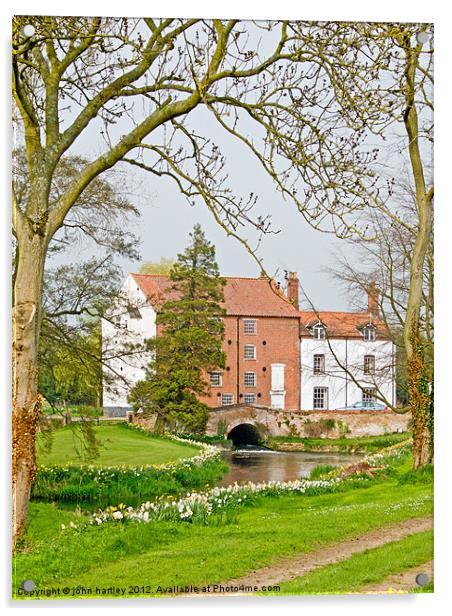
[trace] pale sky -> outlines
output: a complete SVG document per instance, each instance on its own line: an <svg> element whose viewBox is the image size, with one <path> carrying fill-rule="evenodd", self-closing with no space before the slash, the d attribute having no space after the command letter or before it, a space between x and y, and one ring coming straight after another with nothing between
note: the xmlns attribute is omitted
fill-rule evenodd
<svg viewBox="0 0 452 616"><path fill-rule="evenodd" d="M252 192L259 196L255 212L272 215L273 229L280 229L279 233L264 237L258 253L263 259L264 266L271 275L279 271L278 278L283 280L283 270L298 271L301 285L318 310L346 310L350 308L347 298L342 294L333 278L321 271L331 265L333 258L332 251L340 248L353 258L352 250L344 241L313 229L303 218L292 202L285 201L277 191L271 179L244 145L224 133L205 109L200 108L190 114L190 123L196 128L202 128L203 133L213 137L226 156L227 169L229 173L229 185L236 195L248 195ZM200 223L208 239L215 244L218 261L222 275L253 277L259 274L257 264L237 240L228 237L215 221L204 203L191 208L171 179L160 178L127 165L126 170L132 192L130 199L140 208L141 220L132 227L141 244L139 249L143 261L159 261L161 257L173 258L187 246L189 233L196 223ZM88 157L98 156L101 149L94 124L77 141L76 152ZM139 264L122 259L120 262L125 274L138 270ZM77 259L89 258L90 248L80 251L77 247ZM253 235L250 230L244 230L243 235L248 238ZM363 307L368 299L363 297Z"/></svg>
<svg viewBox="0 0 452 616"><path fill-rule="evenodd" d="M229 185L235 195L247 197L251 192L258 195L256 214L272 216L273 228L280 230L278 234L265 236L258 252L268 273L275 275L282 281L284 270L297 271L303 289L317 310L346 310L351 308L350 303L339 287L336 280L323 271L333 264L335 251L343 250L351 261L356 258L350 245L332 235L316 231L305 221L292 202L284 201L270 178L247 148L236 139L225 133L206 109L200 107L189 114L188 120L190 127L199 131L203 136L212 138L226 158L226 169L229 175ZM126 166L128 183L132 193L129 198L140 208L141 220L132 229L140 240L141 261L159 261L162 257L173 258L187 246L189 233L195 223L200 223L208 239L215 244L221 273L225 276L255 276L259 274L257 264L237 240L227 237L226 233L219 227L204 204L191 207L179 192L175 182ZM94 120L77 141L71 152L76 152L90 158L98 156L104 149L100 136L101 123ZM112 129L112 135L117 138L130 129L130 122L125 117ZM138 263L121 260L124 275L139 268ZM250 120L249 133L255 141L261 137ZM77 259L89 258L89 248L84 253L77 248ZM249 240L252 231L245 229L240 233ZM367 297L362 297L362 307L366 307Z"/></svg>
<svg viewBox="0 0 452 616"><path fill-rule="evenodd" d="M237 141L223 138L207 111L200 109L194 123L211 122L210 130L215 134L217 143L224 144L231 187L237 195L247 195L252 192L260 196L255 210L260 213L271 214L274 228L280 230L279 234L269 235L264 238L258 253L263 258L265 267L270 274L278 272L282 276L284 270L297 271L303 286L315 304L324 309L347 309L347 301L338 295L334 281L319 271L331 263L331 249L345 244L330 234L325 234L312 229L297 210L294 204L283 200L269 177L249 151ZM141 206L142 218L137 231L142 241L141 253L144 261L158 261L161 256L171 258L183 250L187 244L189 232L197 221L201 224L209 240L216 244L217 258L222 274L226 276L255 276L259 274L257 264L237 240L226 236L203 203L191 208L171 180L161 179L142 173L143 190L150 193L150 200ZM244 231L244 237L250 237L251 232Z"/></svg>

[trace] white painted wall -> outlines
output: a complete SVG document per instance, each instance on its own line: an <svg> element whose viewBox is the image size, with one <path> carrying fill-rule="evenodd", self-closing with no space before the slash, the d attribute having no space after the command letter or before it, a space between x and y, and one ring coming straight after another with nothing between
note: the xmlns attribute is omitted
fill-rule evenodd
<svg viewBox="0 0 452 616"><path fill-rule="evenodd" d="M107 413L109 409L120 407L126 409L131 407L126 398L131 387L138 381L145 377L145 369L150 360L150 354L146 352L145 340L156 336L156 314L146 297L130 274L121 289L118 299L107 314L107 319L102 319L102 345L104 362L103 375L103 406ZM136 318L132 312L127 309L131 307L139 311L141 318ZM119 357L123 351L129 352L126 356ZM131 345L135 346L131 354Z"/></svg>
<svg viewBox="0 0 452 616"><path fill-rule="evenodd" d="M341 339L319 340L308 338L303 338L300 343L301 363L301 410L313 410L313 387L328 387L328 409L333 410L362 400L362 392L359 386L353 382L351 377L341 365L351 373L363 387L376 387L379 391L391 404L395 404L395 378L393 342L384 340L368 341L352 339ZM313 354L325 354L325 374L313 374ZM364 355L375 355L375 375L364 374Z"/></svg>

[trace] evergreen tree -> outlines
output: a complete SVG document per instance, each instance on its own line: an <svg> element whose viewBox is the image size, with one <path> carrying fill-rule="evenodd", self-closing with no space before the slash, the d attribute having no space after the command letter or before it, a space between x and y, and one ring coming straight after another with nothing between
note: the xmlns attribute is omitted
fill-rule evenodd
<svg viewBox="0 0 452 616"><path fill-rule="evenodd" d="M224 327L223 319L225 312L221 306L225 281L220 276L215 257L215 248L206 238L200 226L196 224L190 236L190 243L185 252L179 255L170 272L172 298L163 304L157 316L157 323L162 332L148 344L155 357L148 367L147 378L132 389L129 399L134 407L157 415L156 429L161 430L166 426L176 431L201 432L205 429L208 407L199 401L198 396L208 393L209 387L206 377L208 371L224 367L225 356L222 350Z"/></svg>

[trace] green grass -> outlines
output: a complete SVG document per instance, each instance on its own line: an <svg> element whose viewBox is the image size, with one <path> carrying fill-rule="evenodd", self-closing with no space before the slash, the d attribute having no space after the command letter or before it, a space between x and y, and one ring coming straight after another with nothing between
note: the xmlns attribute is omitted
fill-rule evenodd
<svg viewBox="0 0 452 616"><path fill-rule="evenodd" d="M324 449L332 449L343 452L353 451L366 453L375 451L395 444L410 438L411 433L395 433L369 437L356 437L333 439L335 438L310 438L283 436L268 438L267 447L274 447L284 443L300 443L304 445L304 451L316 451Z"/></svg>
<svg viewBox="0 0 452 616"><path fill-rule="evenodd" d="M161 437L154 437L130 428L123 424L103 425L92 427L99 450L99 457L93 458L87 451L79 423L61 428L53 430L51 450L46 450L47 439L42 435L38 435L37 446L37 463L48 466L55 465L88 463L100 466L112 466L123 465L136 466L150 464L162 464L193 456L199 452L199 448L186 444L177 442Z"/></svg>
<svg viewBox="0 0 452 616"><path fill-rule="evenodd" d="M328 465L318 465L313 468L310 473L310 479L317 479L330 472L336 470L336 468L338 467L327 464Z"/></svg>
<svg viewBox="0 0 452 616"><path fill-rule="evenodd" d="M68 413L72 416L79 417L79 416L96 418L98 417L102 417L103 413L103 409L101 407L97 407L90 405L72 405L60 407L56 406L53 407L47 404L43 404L43 413L46 415L62 415ZM125 419L123 418L120 420L125 421Z"/></svg>
<svg viewBox="0 0 452 616"><path fill-rule="evenodd" d="M121 503L134 506L162 495L177 495L193 489L201 489L216 483L229 468L222 459L208 459L201 465L188 462L174 467L165 468L151 467L142 469L141 465L161 465L192 457L200 452L200 448L189 444L176 442L165 437L156 437L123 424L92 427L99 450L99 455L93 459L78 455L85 451L82 431L78 425L74 430L70 426L54 430L52 434L53 440L51 451L45 451L46 435L39 435L38 464L45 464L45 468L39 468L32 492L33 500L55 501L63 505L76 506L91 510Z"/></svg>
<svg viewBox="0 0 452 616"><path fill-rule="evenodd" d="M79 426L56 429L52 434L53 441L51 451L45 451L46 435L40 435L38 463L46 465L38 470L32 493L33 500L54 501L93 510L97 508L122 503L133 506L165 494L179 494L191 489L205 488L219 480L228 467L222 459L208 459L201 465L188 463L168 468L149 467L142 469L141 465L159 465L190 458L199 453L201 448L189 444L176 442L167 438L154 436L122 424L123 425L92 426L99 452L97 457L85 458L80 454L84 451L82 431Z"/></svg>
<svg viewBox="0 0 452 616"><path fill-rule="evenodd" d="M322 567L306 575L284 583L280 583L280 594L339 594L359 591L369 584L376 584L381 582L390 575L396 574L430 561L433 557L433 530L410 535L398 541L392 542L380 547L363 551L335 564ZM413 578L413 591L416 585Z"/></svg>
<svg viewBox="0 0 452 616"><path fill-rule="evenodd" d="M419 587L415 587L412 591L414 593L433 593L434 591L434 584L433 580L429 582L424 586Z"/></svg>
<svg viewBox="0 0 452 616"><path fill-rule="evenodd" d="M136 506L143 502L164 495L177 495L192 490L204 489L216 483L230 467L220 458L204 460L201 465L189 462L169 468L137 468L125 467L120 469L108 468L100 473L97 468L73 466L69 467L52 467L38 470L32 493L33 500L54 501L63 504L81 507L85 509L92 510L122 503L128 506Z"/></svg>
<svg viewBox="0 0 452 616"><path fill-rule="evenodd" d="M153 522L149 524L109 524L77 530L59 530L58 515L67 523L71 514L76 524L77 515L61 512L50 504L31 504L29 525L21 550L16 559L14 583L16 589L23 579L33 579L39 587L83 585L88 588L116 585L127 588L131 585L150 586L150 594L157 594L157 586L210 584L240 576L253 569L269 565L281 556L289 557L301 552L309 552L376 528L384 528L405 519L428 515L432 512L432 490L430 485L419 483L401 485L395 480L386 480L361 489L314 496L293 495L259 498L254 506L240 510L237 523L224 526L200 526L177 522Z"/></svg>

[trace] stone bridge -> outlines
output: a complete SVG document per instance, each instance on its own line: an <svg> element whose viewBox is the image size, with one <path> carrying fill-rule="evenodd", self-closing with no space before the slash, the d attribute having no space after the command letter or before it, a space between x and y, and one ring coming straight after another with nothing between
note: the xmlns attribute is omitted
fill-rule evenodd
<svg viewBox="0 0 452 616"><path fill-rule="evenodd" d="M306 437L322 437L337 438L344 435L351 436L373 436L388 433L407 431L410 416L397 414L389 410L383 411L286 411L273 409L262 406L241 404L210 409L206 430L206 435L225 435L236 444L257 444L268 436L285 436L290 435Z"/></svg>
<svg viewBox="0 0 452 616"><path fill-rule="evenodd" d="M242 405L231 405L210 410L206 430L206 435L215 435L219 434L224 435L233 440L234 444L257 444L267 436L281 434L278 426L276 417L279 412L267 407L241 404Z"/></svg>

